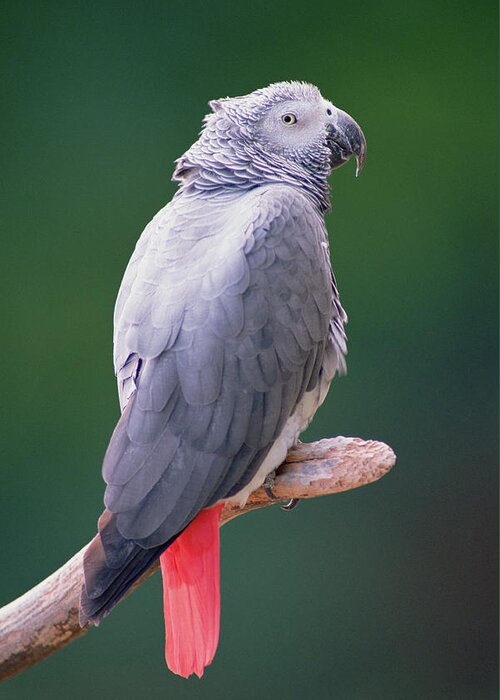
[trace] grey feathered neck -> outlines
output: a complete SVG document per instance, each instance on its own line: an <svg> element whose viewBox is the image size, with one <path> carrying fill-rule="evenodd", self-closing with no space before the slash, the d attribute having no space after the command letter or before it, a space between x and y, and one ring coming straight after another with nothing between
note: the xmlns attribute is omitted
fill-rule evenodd
<svg viewBox="0 0 500 700"><path fill-rule="evenodd" d="M246 96L216 100L210 102L213 113L206 115L200 137L178 160L173 179L181 183L179 192L213 193L218 190L236 189L240 191L268 184L284 183L298 187L309 195L322 212L330 209L330 191L327 177L330 173L329 152L326 144L315 144L306 152L302 152L300 160L287 158L280 154L263 148L255 139L255 125L274 104L286 100L304 99L314 101L321 99L319 89L310 84L298 82L280 82L255 91Z"/></svg>

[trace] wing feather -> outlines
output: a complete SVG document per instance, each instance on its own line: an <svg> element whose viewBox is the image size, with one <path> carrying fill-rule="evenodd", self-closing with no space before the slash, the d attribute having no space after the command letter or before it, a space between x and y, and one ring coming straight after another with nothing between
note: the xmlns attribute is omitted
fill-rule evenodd
<svg viewBox="0 0 500 700"><path fill-rule="evenodd" d="M304 195L286 186L272 186L240 195L219 205L217 196L206 198L202 207L194 198L178 197L150 223L138 245L124 279L115 311L115 365L123 404L131 387L135 390L112 437L102 471L107 482L106 505L121 536L145 548L156 547L176 536L200 509L234 493L249 483L306 390L312 390L318 381L332 330L332 317L339 317L341 308L332 302L334 282L328 261L326 235L322 217ZM342 331L343 317L337 323Z"/></svg>

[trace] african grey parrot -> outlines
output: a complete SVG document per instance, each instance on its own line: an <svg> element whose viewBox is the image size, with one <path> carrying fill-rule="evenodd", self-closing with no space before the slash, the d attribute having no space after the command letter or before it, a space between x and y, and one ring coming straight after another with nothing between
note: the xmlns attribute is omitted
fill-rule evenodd
<svg viewBox="0 0 500 700"><path fill-rule="evenodd" d="M219 634L219 517L222 503L232 500L241 504L281 462L322 403L335 373L344 370L346 348L345 317L330 264L324 216L329 209L328 175L354 155L361 170L367 149L361 129L351 117L324 99L316 87L302 82L280 82L245 96L212 101L199 138L178 161L173 178L181 184L172 201L151 220L140 238L125 273L115 307L114 358L122 414L111 439L103 464L106 509L99 520L99 531L85 553L80 623L98 623L151 564L160 557L164 583L167 664L176 673L201 675L214 656Z"/></svg>

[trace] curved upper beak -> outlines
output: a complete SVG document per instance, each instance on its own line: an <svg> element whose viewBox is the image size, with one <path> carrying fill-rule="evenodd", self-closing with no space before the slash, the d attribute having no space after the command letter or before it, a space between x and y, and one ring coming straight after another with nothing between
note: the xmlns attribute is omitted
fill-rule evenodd
<svg viewBox="0 0 500 700"><path fill-rule="evenodd" d="M332 170L339 167L349 160L351 156L355 156L357 164L356 171L356 176L358 176L362 169L366 158L366 141L363 133L361 129L354 119L348 114L342 110L336 108L331 120L327 125L327 143L331 153L330 163Z"/></svg>

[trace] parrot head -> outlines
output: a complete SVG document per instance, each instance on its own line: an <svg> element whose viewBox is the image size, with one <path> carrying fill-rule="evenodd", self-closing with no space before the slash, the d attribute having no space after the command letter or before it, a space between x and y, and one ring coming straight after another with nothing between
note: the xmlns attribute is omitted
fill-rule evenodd
<svg viewBox="0 0 500 700"><path fill-rule="evenodd" d="M264 182L289 181L316 192L320 201L325 203L328 197L327 179L333 169L340 167L353 156L357 162L356 175L362 170L366 153L366 143L362 130L352 117L323 98L318 88L308 83L294 81L275 83L244 96L209 101L212 112L205 117L203 129L198 140L177 162L174 179L184 182L204 171L210 173L208 180L211 190L217 185L241 187L243 177L251 188Z"/></svg>

